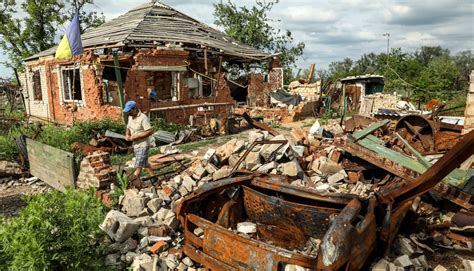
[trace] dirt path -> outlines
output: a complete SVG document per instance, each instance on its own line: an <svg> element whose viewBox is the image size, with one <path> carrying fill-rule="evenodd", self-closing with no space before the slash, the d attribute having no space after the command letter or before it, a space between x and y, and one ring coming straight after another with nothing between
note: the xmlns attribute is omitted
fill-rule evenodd
<svg viewBox="0 0 474 271"><path fill-rule="evenodd" d="M18 215L19 211L26 205L23 199L29 195L45 193L51 189L44 183L38 180L19 179L8 178L0 179L0 216L14 216Z"/></svg>

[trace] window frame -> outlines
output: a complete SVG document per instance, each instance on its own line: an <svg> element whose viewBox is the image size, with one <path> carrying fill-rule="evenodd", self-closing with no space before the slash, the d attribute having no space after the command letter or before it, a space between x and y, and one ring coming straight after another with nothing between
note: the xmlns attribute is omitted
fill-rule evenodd
<svg viewBox="0 0 474 271"><path fill-rule="evenodd" d="M84 88L83 83L83 77L82 70L80 65L71 65L67 66L60 66L59 73L60 81L61 99L63 103L72 103L72 102L76 103L80 105L85 104ZM80 86L81 100L74 99L71 86L71 82L68 82L68 94L70 98L71 99L66 99L65 78L65 77L69 80L70 76L64 76L64 71L69 71L72 70L78 70L79 72L79 80Z"/></svg>
<svg viewBox="0 0 474 271"><path fill-rule="evenodd" d="M39 68L35 69L34 68L31 72L31 83L32 91L33 101L38 102L43 102L43 91L42 86L41 69ZM39 88L39 94L40 98L38 100L37 97L37 87ZM36 82L35 81L35 76L37 75L39 80ZM39 84L37 85L36 83L37 83Z"/></svg>

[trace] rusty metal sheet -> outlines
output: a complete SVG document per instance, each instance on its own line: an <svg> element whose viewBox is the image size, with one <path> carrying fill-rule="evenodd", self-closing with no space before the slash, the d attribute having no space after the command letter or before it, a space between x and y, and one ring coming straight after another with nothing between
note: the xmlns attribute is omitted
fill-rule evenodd
<svg viewBox="0 0 474 271"><path fill-rule="evenodd" d="M377 195L382 202L390 202L394 201L400 203L408 201L426 192L432 188L467 159L474 154L474 131L471 131L462 138L459 142L424 173L411 182L404 182L403 185L387 188L383 188Z"/></svg>
<svg viewBox="0 0 474 271"><path fill-rule="evenodd" d="M202 246L194 245L210 257L231 267L240 270L277 270L280 263L294 264L308 268L314 268L314 257L305 256L285 249L280 248L255 240L242 237L220 226L216 225L193 214L188 214L187 219L188 221L203 229L204 233L202 237ZM226 269L215 269L218 270L228 270Z"/></svg>
<svg viewBox="0 0 474 271"><path fill-rule="evenodd" d="M185 228L185 251L191 251L188 256L209 268L217 270L279 270L283 264L293 264L303 267L314 269L340 268L346 265L355 270L360 269L375 247L377 229L374 211L376 199L372 198L367 205L363 204L353 195L321 195L307 188L290 186L282 176L269 176L261 174L225 179L215 184L211 183L207 184L187 198L178 206L177 213ZM219 222L214 223L198 215L200 209L193 209L199 202L204 203L205 198L214 198L219 191L236 186L243 187L243 200L248 218L264 229L259 231L262 235L259 239L245 238L221 226ZM306 238L310 236L319 239L325 238L327 245L326 256L330 261L327 266L322 259L324 253L318 252L316 256L309 256L285 249L303 244L303 236ZM205 232L202 239L192 233L197 226ZM295 242L283 247L282 242L289 242L290 238ZM331 250L331 243L337 241L336 250ZM270 231L280 225L280 230L275 230L272 235ZM334 216L335 220L330 223L330 216ZM365 208L362 216L360 208Z"/></svg>

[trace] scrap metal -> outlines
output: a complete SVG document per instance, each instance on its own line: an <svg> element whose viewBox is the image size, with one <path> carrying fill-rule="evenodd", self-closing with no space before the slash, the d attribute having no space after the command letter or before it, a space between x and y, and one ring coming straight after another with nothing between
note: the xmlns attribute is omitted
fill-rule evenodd
<svg viewBox="0 0 474 271"><path fill-rule="evenodd" d="M184 228L185 244L183 250L188 256L212 270L278 270L288 264L313 269L335 269L358 270L363 268L366 261L373 252L377 254L386 254L414 198L430 190L450 173L474 152L474 131L467 135L436 163L422 174L401 182L392 182L382 185L374 197L364 200L352 195L327 193L319 193L309 188L290 185L288 179L282 176L236 172L230 178L207 184L184 199L178 206L176 212ZM306 255L296 250L289 250L282 245L288 238L285 232L294 231L295 238L289 247L302 246L301 236L319 238L321 242L317 255ZM257 223L262 230L258 236L242 236L230 230L238 221L249 220ZM285 224L271 236L268 230L282 224L282 220ZM201 236L193 234L198 227L205 233ZM381 245L382 250L374 251L377 243ZM358 142L368 139L361 137Z"/></svg>

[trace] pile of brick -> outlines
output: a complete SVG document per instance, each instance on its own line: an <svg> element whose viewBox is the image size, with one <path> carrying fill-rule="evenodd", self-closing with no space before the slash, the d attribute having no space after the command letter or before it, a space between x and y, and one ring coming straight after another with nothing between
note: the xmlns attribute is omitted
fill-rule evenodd
<svg viewBox="0 0 474 271"><path fill-rule="evenodd" d="M111 184L115 182L116 178L116 173L115 169L111 166L110 155L109 153L100 151L96 151L89 155L84 158L81 162L80 167L80 171L77 180L77 187L84 189L91 187L99 189L108 188Z"/></svg>
<svg viewBox="0 0 474 271"><path fill-rule="evenodd" d="M376 93L376 94L367 95L362 99L360 108L359 113L362 115L368 116L372 114L378 112L379 109L398 109L397 105L400 100L401 102L401 95L393 94Z"/></svg>
<svg viewBox="0 0 474 271"><path fill-rule="evenodd" d="M372 193L371 184L365 183L360 172L346 171L338 161L342 161L342 151L332 146L331 140L322 138L288 139L284 135L271 136L267 131L251 130L248 139L233 139L215 149L208 149L204 156L194 158L191 166L180 174L156 185L140 189L128 189L120 199L118 209L110 211L100 227L110 236L108 248L107 264L117 268L122 268L129 265L135 270L153 270L153 268L168 268L172 270L195 270L200 267L183 254L182 247L184 238L175 211L177 204L186 196L208 182L213 182L229 176L233 168L260 173L287 175L291 180L293 185L310 187L318 191L340 192L357 194L362 197L367 197ZM253 142L265 140L287 140L284 144L255 145L249 150ZM293 134L306 134L293 132ZM246 152L246 157L242 158Z"/></svg>

